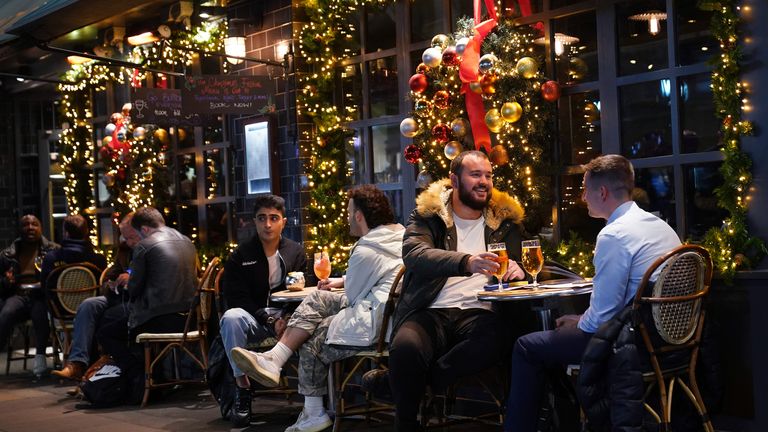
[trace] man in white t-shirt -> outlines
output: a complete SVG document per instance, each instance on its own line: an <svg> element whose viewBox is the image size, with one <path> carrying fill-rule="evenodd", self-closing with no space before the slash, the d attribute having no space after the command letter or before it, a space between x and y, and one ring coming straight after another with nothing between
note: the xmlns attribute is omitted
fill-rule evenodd
<svg viewBox="0 0 768 432"><path fill-rule="evenodd" d="M288 272L307 270L307 262L305 252L301 245L281 236L286 223L284 199L275 195L261 195L254 200L254 219L257 235L242 244L234 251L225 264L223 294L228 309L224 314L220 323L222 341L231 365L237 386L234 404L229 415L231 421L235 427L245 427L250 423L251 405L250 383L247 376L233 362L230 354L233 348L246 346L253 343L257 343L270 336L280 336L288 324L284 318L274 319L266 309L269 305L270 292L285 289L285 278Z"/></svg>
<svg viewBox="0 0 768 432"><path fill-rule="evenodd" d="M497 316L488 303L479 301L476 294L488 284L499 267L496 254L486 252L488 243L505 243L510 259L503 280L522 279L526 276L514 259L520 259L521 239L520 225L525 213L518 201L506 194L494 189L491 163L483 152L476 151L460 153L451 163L450 178L434 183L417 198L415 211L411 215L403 241L403 259L406 269L401 296L394 318L395 332L391 343L389 380L396 406L396 426L398 431L418 430L417 415L420 401L428 383L438 392L458 378L487 369L498 362L500 351Z"/></svg>

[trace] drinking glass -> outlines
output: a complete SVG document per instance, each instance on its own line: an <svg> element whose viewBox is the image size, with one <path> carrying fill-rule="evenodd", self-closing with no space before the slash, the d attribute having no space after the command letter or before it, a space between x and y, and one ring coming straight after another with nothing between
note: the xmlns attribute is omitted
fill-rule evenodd
<svg viewBox="0 0 768 432"><path fill-rule="evenodd" d="M538 289L537 277L543 266L543 262L544 262L540 244L538 239L533 240L527 240L522 242L522 262L524 270L532 276L533 280L533 289Z"/></svg>
<svg viewBox="0 0 768 432"><path fill-rule="evenodd" d="M507 271L508 267L509 259L507 254L506 245L505 243L492 243L487 245L487 251L495 254L499 257L495 261L499 263L499 267L497 271L493 274L498 280L498 289L501 290L502 288L502 278Z"/></svg>
<svg viewBox="0 0 768 432"><path fill-rule="evenodd" d="M327 251L323 251L314 253L314 272L319 281L326 279L330 276L331 270L331 265L329 257Z"/></svg>

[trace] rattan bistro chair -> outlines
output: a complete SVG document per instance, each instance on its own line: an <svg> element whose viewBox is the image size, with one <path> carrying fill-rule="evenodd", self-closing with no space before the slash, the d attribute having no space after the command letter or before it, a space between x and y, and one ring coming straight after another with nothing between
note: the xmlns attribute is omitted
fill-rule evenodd
<svg viewBox="0 0 768 432"><path fill-rule="evenodd" d="M667 431L671 422L672 400L675 385L679 385L697 410L707 432L713 432L713 427L710 421L697 384L695 373L705 314L703 301L709 290L712 276L712 263L709 253L702 247L695 245L682 245L655 261L644 275L633 304L633 323L640 333L645 347L649 353L652 372L644 373L644 381L649 384L645 397L645 408L660 423L660 430ZM689 354L685 364L665 367L665 361L671 353ZM654 388L659 392L659 409L658 413L647 403ZM661 268L657 281L651 284L650 278L658 268Z"/></svg>
<svg viewBox="0 0 768 432"><path fill-rule="evenodd" d="M74 318L78 308L83 301L96 295L100 288L97 278L103 271L91 263L83 262L56 267L49 275L43 288L48 290L47 299L51 315L51 328L54 353L61 353L64 361L68 356L71 345Z"/></svg>
<svg viewBox="0 0 768 432"><path fill-rule="evenodd" d="M183 332L179 333L142 333L136 336L136 343L144 345L145 388L141 407L145 407L148 401L151 390L156 388L169 387L184 383L204 383L206 379L207 361L207 325L213 306L215 294L215 284L219 275L223 270L219 258L213 258L206 268L199 282L196 294L189 310ZM181 376L178 371L178 352L184 352L202 372L201 379L188 379ZM167 377L161 382L156 381L154 377L155 368L167 355L171 355L174 361L175 377Z"/></svg>

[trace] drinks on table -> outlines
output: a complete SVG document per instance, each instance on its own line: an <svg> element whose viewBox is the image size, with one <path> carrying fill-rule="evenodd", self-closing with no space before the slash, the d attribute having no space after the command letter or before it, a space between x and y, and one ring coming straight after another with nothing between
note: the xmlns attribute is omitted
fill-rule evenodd
<svg viewBox="0 0 768 432"><path fill-rule="evenodd" d="M527 240L522 242L522 262L524 270L532 276L533 280L533 286L534 288L538 286L537 277L543 266L544 261L539 240L535 239L536 240Z"/></svg>
<svg viewBox="0 0 768 432"><path fill-rule="evenodd" d="M328 254L325 250L321 252L316 252L314 255L314 271L316 276L318 280L322 280L326 279L330 276L331 270L331 265Z"/></svg>
<svg viewBox="0 0 768 432"><path fill-rule="evenodd" d="M496 254L497 256L496 262L500 263L497 271L493 274L498 280L498 286L500 290L502 286L502 278L507 271L509 261L508 257L505 243L492 243L487 246L487 251Z"/></svg>

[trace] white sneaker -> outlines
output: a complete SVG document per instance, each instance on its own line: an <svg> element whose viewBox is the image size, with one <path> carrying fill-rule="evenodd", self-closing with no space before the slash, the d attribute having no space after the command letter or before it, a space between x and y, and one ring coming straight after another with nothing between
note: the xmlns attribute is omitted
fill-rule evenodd
<svg viewBox="0 0 768 432"><path fill-rule="evenodd" d="M39 377L47 370L47 364L45 355L41 354L36 354L33 361L33 374Z"/></svg>
<svg viewBox="0 0 768 432"><path fill-rule="evenodd" d="M281 368L276 365L271 358L263 353L257 353L241 348L233 348L231 352L232 361L247 375L255 380L262 385L270 388L279 386Z"/></svg>
<svg viewBox="0 0 768 432"><path fill-rule="evenodd" d="M318 432L330 427L333 423L325 411L321 416L311 416L307 414L305 410L302 410L296 423L285 430L285 432Z"/></svg>

